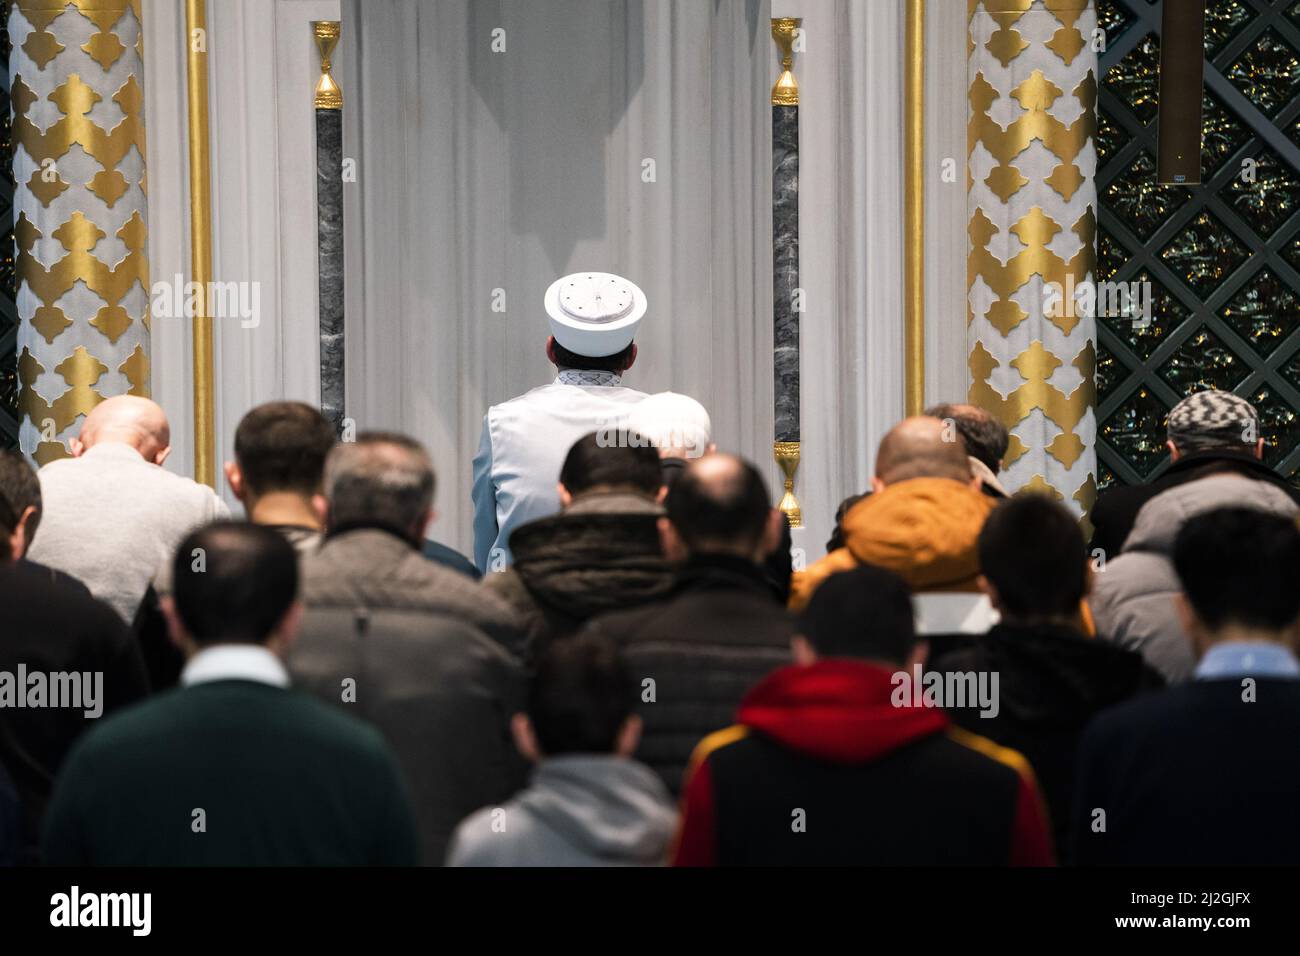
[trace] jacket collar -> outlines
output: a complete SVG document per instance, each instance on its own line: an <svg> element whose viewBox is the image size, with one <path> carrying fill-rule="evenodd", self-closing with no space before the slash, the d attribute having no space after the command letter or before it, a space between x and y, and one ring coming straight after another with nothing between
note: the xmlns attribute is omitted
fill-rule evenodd
<svg viewBox="0 0 1300 956"><path fill-rule="evenodd" d="M346 536L350 538L363 539L377 543L392 542L390 548L400 544L411 550L420 551L420 546L408 538L402 531L380 522L359 521L337 525L329 529L323 541L327 543Z"/></svg>
<svg viewBox="0 0 1300 956"><path fill-rule="evenodd" d="M679 592L699 590L726 590L749 591L767 596L772 596L772 589L762 568L750 560L735 555L707 554L692 554L685 563L677 569L674 580L674 590Z"/></svg>
<svg viewBox="0 0 1300 956"><path fill-rule="evenodd" d="M1246 471L1265 473L1270 476L1277 477L1273 469L1255 457L1249 447L1239 450L1231 448L1201 450L1189 453L1172 462L1164 474L1168 475L1191 471L1209 465L1221 463L1231 463Z"/></svg>
<svg viewBox="0 0 1300 956"><path fill-rule="evenodd" d="M663 507L650 498L630 492L611 491L580 494L562 515L603 514L648 514L659 516L664 514Z"/></svg>

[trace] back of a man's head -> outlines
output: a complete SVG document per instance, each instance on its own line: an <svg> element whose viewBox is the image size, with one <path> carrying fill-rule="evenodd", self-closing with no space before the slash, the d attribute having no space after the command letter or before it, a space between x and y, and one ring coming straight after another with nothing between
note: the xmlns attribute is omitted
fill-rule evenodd
<svg viewBox="0 0 1300 956"><path fill-rule="evenodd" d="M203 527L189 533L178 546L173 562L172 603L189 639L199 646L227 643L265 643L274 633L296 598L298 587L298 556L284 536L266 526L224 520Z"/></svg>
<svg viewBox="0 0 1300 956"><path fill-rule="evenodd" d="M131 395L117 395L99 402L85 417L78 435L71 444L75 456L101 443L118 443L127 444L134 448L148 461L160 464L170 447L170 432L168 420L161 407L150 399Z"/></svg>
<svg viewBox="0 0 1300 956"><path fill-rule="evenodd" d="M585 370L606 371L621 375L628 370L635 358L635 343L630 343L618 352L610 355L596 357L580 355L553 341L551 357L559 370Z"/></svg>
<svg viewBox="0 0 1300 956"><path fill-rule="evenodd" d="M1174 564L1186 598L1198 619L1212 635L1231 627L1248 629L1265 637L1270 631L1280 639L1296 624L1300 614L1300 533L1294 520L1247 508L1226 508L1200 514L1186 521L1176 537L1173 556Z"/></svg>
<svg viewBox="0 0 1300 956"><path fill-rule="evenodd" d="M1009 434L1005 426L986 410L975 405L943 403L925 410L922 414L946 422L951 421L963 439L968 454L982 463L996 474L1000 469L1009 445Z"/></svg>
<svg viewBox="0 0 1300 956"><path fill-rule="evenodd" d="M899 667L904 664L918 642L910 593L903 579L889 571L863 564L857 568L831 575L817 590L799 620L799 633L811 646L818 658L845 658L885 662Z"/></svg>
<svg viewBox="0 0 1300 956"><path fill-rule="evenodd" d="M1212 450L1219 451L1225 450L1247 453L1254 452L1261 436L1257 411L1249 401L1231 393L1218 390L1207 390L1185 397L1170 411L1167 423L1167 439L1183 455Z"/></svg>
<svg viewBox="0 0 1300 956"><path fill-rule="evenodd" d="M327 458L324 475L324 492L329 504L329 526L334 531L363 526L383 528L414 542L423 535L423 523L431 512L436 479L431 461L422 445L407 436L384 432L363 432L354 441L336 444Z"/></svg>
<svg viewBox="0 0 1300 956"><path fill-rule="evenodd" d="M956 428L939 419L927 416L913 416L905 419L888 432L881 442L877 453L875 471L878 481L885 486L920 477L950 479L968 483L972 478L967 449L960 433Z"/></svg>
<svg viewBox="0 0 1300 956"><path fill-rule="evenodd" d="M657 450L647 443L639 441L608 441L603 433L593 432L577 440L571 447L561 468L559 483L574 497L595 491L620 491L656 498L662 483L662 473Z"/></svg>
<svg viewBox="0 0 1300 956"><path fill-rule="evenodd" d="M255 498L274 492L287 492L307 497L320 492L326 458L336 442L334 429L319 410L305 403L292 401L274 401L255 407L242 418L235 433L234 449L244 488Z"/></svg>
<svg viewBox="0 0 1300 956"><path fill-rule="evenodd" d="M767 532L771 514L771 502L766 484L761 475L751 464L734 455L718 453L692 461L673 485L665 501L667 517L677 535L690 553L728 552L750 554L760 548Z"/></svg>
<svg viewBox="0 0 1300 956"><path fill-rule="evenodd" d="M1063 506L1043 495L1023 494L1004 502L989 515L978 537L978 553L981 572L996 592L996 600L1004 619L1010 623L1018 618L1027 620L1074 619L1087 590L1087 549L1077 518Z"/></svg>
<svg viewBox="0 0 1300 956"><path fill-rule="evenodd" d="M34 509L24 526L22 548L29 547L40 519L42 506L40 483L36 473L17 449L0 450L0 564L7 562L10 558L9 548L3 545L16 532L24 514L30 508Z"/></svg>
<svg viewBox="0 0 1300 956"><path fill-rule="evenodd" d="M567 754L607 754L615 751L621 731L633 711L637 688L616 646L607 639L593 635L582 635L550 643L542 655L530 684L526 709L541 753L551 757Z"/></svg>

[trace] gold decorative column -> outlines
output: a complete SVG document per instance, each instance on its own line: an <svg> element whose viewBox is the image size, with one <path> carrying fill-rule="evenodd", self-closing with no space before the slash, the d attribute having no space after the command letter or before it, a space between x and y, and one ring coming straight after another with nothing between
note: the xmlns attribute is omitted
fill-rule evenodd
<svg viewBox="0 0 1300 956"><path fill-rule="evenodd" d="M125 393L149 395L149 279L146 243L146 161L142 63L143 45L139 0L8 0L9 10L11 93L13 106L15 278L20 325L17 342L21 449L41 464L68 455L66 441L78 433L82 417L106 397Z"/></svg>
<svg viewBox="0 0 1300 956"><path fill-rule="evenodd" d="M925 0L907 0L905 34L906 53L904 94L905 98L904 223L904 309L905 385L904 406L906 416L919 415L925 406L925 300L925 229Z"/></svg>
<svg viewBox="0 0 1300 956"><path fill-rule="evenodd" d="M205 0L186 0L186 34L189 39L187 66L189 174L191 217L191 281L205 292L197 298L198 309L192 319L192 369L194 444L194 479L215 488L215 434L212 305L207 293L212 277L212 252L208 79L208 37Z"/></svg>
<svg viewBox="0 0 1300 956"><path fill-rule="evenodd" d="M1036 489L1060 498L1083 516L1095 499L1095 318L1087 297L1075 300L1095 278L1097 57L1091 46L1097 16L1090 0L970 0L968 173L970 254L968 263L970 400L996 413L1013 434L1001 479L1009 490Z"/></svg>

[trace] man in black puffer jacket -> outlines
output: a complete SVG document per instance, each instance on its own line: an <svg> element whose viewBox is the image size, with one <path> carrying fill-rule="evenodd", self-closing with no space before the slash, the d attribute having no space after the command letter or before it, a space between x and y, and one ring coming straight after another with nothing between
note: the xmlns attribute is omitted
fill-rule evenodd
<svg viewBox="0 0 1300 956"><path fill-rule="evenodd" d="M664 513L660 504L661 474L658 454L653 447L603 441L593 432L572 445L559 476L562 510L559 514L524 524L515 530L508 541L515 562L510 568L486 574L482 587L509 604L525 624L525 641L522 656L527 664L537 660L548 642L571 635L596 614L629 608L665 596L671 583L671 570L662 553L657 523Z"/></svg>
<svg viewBox="0 0 1300 956"><path fill-rule="evenodd" d="M1089 584L1086 547L1075 516L1046 496L1024 495L1005 502L989 516L978 538L982 585L1002 619L986 635L950 637L945 651L939 642L932 643L929 670L949 674L987 675L994 699L957 706L943 702L954 724L1022 754L1033 767L1049 809L1057 848L1065 848L1074 782L1075 753L1084 727L1097 712L1144 691L1162 687L1164 680L1135 653L1084 634L1080 608Z"/></svg>
<svg viewBox="0 0 1300 956"><path fill-rule="evenodd" d="M586 631L608 637L622 648L627 665L640 688L643 734L636 757L657 772L673 794L679 793L690 754L703 737L734 722L736 710L745 693L768 673L788 662L795 624L773 594L762 563L780 543L785 516L772 507L763 479L751 465L731 455L715 454L691 461L666 498L667 519L660 524L666 554L677 566L670 595L665 600L593 620Z"/></svg>

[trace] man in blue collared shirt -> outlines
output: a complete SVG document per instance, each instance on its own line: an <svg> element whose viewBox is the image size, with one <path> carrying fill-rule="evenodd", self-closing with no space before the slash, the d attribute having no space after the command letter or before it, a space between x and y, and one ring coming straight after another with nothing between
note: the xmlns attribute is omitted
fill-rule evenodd
<svg viewBox="0 0 1300 956"><path fill-rule="evenodd" d="M1300 730L1300 663L1295 655L1300 628L1300 534L1292 520L1248 508L1228 508L1202 514L1188 521L1175 540L1174 561L1183 590L1168 613L1179 613L1198 660L1195 680L1109 710L1094 720L1081 743L1071 824L1076 862L1135 864L1300 864L1300 763L1294 759L1294 742Z"/></svg>

